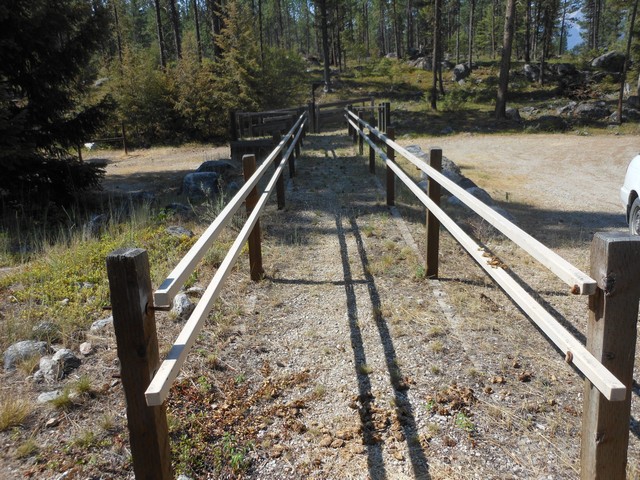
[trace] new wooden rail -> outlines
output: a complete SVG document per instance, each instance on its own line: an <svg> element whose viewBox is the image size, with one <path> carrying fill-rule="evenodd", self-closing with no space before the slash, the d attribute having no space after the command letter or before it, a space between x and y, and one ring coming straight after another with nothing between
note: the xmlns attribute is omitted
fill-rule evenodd
<svg viewBox="0 0 640 480"><path fill-rule="evenodd" d="M165 405L169 391L198 335L245 243L249 240L249 253L252 279L259 278L262 272L258 220L274 189L278 194L278 209L284 206L283 172L288 163L290 175L295 175L295 155L299 155L299 145L305 132L307 114L305 110L290 131L276 142L277 146L259 167L255 170L255 157L244 158L245 183L228 204L156 291L152 294L149 267L146 251L138 249L112 252L107 258L107 267L122 376L127 402L127 414L136 478L143 478L163 480L172 478ZM211 246L218 235L246 199L248 218L203 295L163 362L159 365L157 336L155 330L154 310L165 309ZM257 185L269 167L274 164L276 168L262 194L258 196Z"/></svg>
<svg viewBox="0 0 640 480"><path fill-rule="evenodd" d="M440 229L431 217L435 217L478 264L530 318L565 356L566 361L573 364L586 378L581 451L581 479L625 479L629 429L631 393L640 291L640 239L616 234L596 234L592 246L592 276L598 278L598 282L576 268L439 172L440 149L430 150L431 167L395 142L393 128L385 135L364 121L352 111L345 110L349 133L358 144L361 155L363 142L369 145L369 170L375 172L375 154L381 158L387 169L387 204L394 205L395 176L401 180L428 210L427 270L437 274L438 242L434 229ZM507 271L485 256L484 249L460 228L438 205L439 192L433 187L436 182L447 190L569 285L573 294L589 295L590 314L586 347L575 338L526 291ZM396 152L427 174L429 180L428 195L394 161ZM387 146L386 153L378 144Z"/></svg>

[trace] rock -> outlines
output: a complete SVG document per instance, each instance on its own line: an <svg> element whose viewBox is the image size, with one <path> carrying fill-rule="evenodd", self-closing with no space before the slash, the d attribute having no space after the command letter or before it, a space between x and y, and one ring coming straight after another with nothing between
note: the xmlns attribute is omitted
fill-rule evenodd
<svg viewBox="0 0 640 480"><path fill-rule="evenodd" d="M234 165L228 160L209 160L201 164L195 172L211 172L216 173L220 176L225 176L234 170Z"/></svg>
<svg viewBox="0 0 640 480"><path fill-rule="evenodd" d="M220 175L214 172L197 172L186 174L183 180L182 193L189 198L207 198L214 197L219 191L219 183Z"/></svg>
<svg viewBox="0 0 640 480"><path fill-rule="evenodd" d="M390 59L397 59L398 57L396 52L391 52L387 54L386 53L385 58Z"/></svg>
<svg viewBox="0 0 640 480"><path fill-rule="evenodd" d="M95 333L106 329L110 327L112 328L113 326L113 316L110 316L110 317L103 319L98 320L94 322L93 323L90 328L90 331Z"/></svg>
<svg viewBox="0 0 640 480"><path fill-rule="evenodd" d="M91 354L92 352L92 344L89 342L84 342L79 346L79 350L81 354L87 356Z"/></svg>
<svg viewBox="0 0 640 480"><path fill-rule="evenodd" d="M45 424L45 428L53 428L57 427L60 423L60 419L56 417L52 417L47 420Z"/></svg>
<svg viewBox="0 0 640 480"><path fill-rule="evenodd" d="M548 115L544 115L532 121L532 126L533 126L543 131L563 131L567 129L567 124L564 119L558 116Z"/></svg>
<svg viewBox="0 0 640 480"><path fill-rule="evenodd" d="M205 290L205 288L198 286L195 286L188 288L185 293L189 295L197 296L200 297L204 294Z"/></svg>
<svg viewBox="0 0 640 480"><path fill-rule="evenodd" d="M596 58L591 62L591 67L598 68L607 72L622 72L624 65L625 60L625 56L622 52L612 51L604 54Z"/></svg>
<svg viewBox="0 0 640 480"><path fill-rule="evenodd" d="M567 105L557 108L556 113L559 115L570 115L573 111L577 105L577 102L573 101L572 101L567 104Z"/></svg>
<svg viewBox="0 0 640 480"><path fill-rule="evenodd" d="M166 229L166 232L170 235L178 237L182 237L186 236L186 237L190 238L194 236L193 232L181 226L171 226Z"/></svg>
<svg viewBox="0 0 640 480"><path fill-rule="evenodd" d="M426 57L419 57L417 58L409 61L408 64L413 67L425 70L432 70L432 64L431 59L430 59Z"/></svg>
<svg viewBox="0 0 640 480"><path fill-rule="evenodd" d="M574 64L566 63L560 63L555 65L555 74L562 76L574 76L579 73Z"/></svg>
<svg viewBox="0 0 640 480"><path fill-rule="evenodd" d="M640 108L640 97L637 95L631 95L627 100L627 105L632 108L636 108L634 109Z"/></svg>
<svg viewBox="0 0 640 480"><path fill-rule="evenodd" d="M171 313L175 315L177 319L186 320L191 314L195 308L195 304L191 301L185 293L179 293L174 297L172 304Z"/></svg>
<svg viewBox="0 0 640 480"><path fill-rule="evenodd" d="M37 403L40 404L44 404L55 400L63 395L63 391L59 390L49 392L45 392L39 395L37 399Z"/></svg>
<svg viewBox="0 0 640 480"><path fill-rule="evenodd" d="M18 342L10 346L4 353L4 370L13 370L19 362L23 361L35 356L40 356L46 354L48 351L47 343L43 341L31 340L27 340Z"/></svg>
<svg viewBox="0 0 640 480"><path fill-rule="evenodd" d="M458 64L453 68L452 73L452 79L455 83L466 78L470 75L471 71L470 67L466 64Z"/></svg>
<svg viewBox="0 0 640 480"><path fill-rule="evenodd" d="M37 378L43 378L46 382L53 383L61 379L64 375L61 364L54 360L50 357L41 357L39 365L39 373Z"/></svg>
<svg viewBox="0 0 640 480"><path fill-rule="evenodd" d="M610 115L610 111L604 102L600 102L590 103L585 102L580 104L573 110L573 116L576 117L587 120L597 120L602 119Z"/></svg>
<svg viewBox="0 0 640 480"><path fill-rule="evenodd" d="M540 69L537 66L529 64L525 64L523 68L524 74L526 79L530 82L534 82L539 80L540 73Z"/></svg>
<svg viewBox="0 0 640 480"><path fill-rule="evenodd" d="M66 375L80 366L82 362L70 349L60 349L53 355L52 359L61 365L62 370L64 375Z"/></svg>
<svg viewBox="0 0 640 480"><path fill-rule="evenodd" d="M455 133L455 131L451 126L447 126L441 130L440 133L444 135L449 135Z"/></svg>
<svg viewBox="0 0 640 480"><path fill-rule="evenodd" d="M521 120L520 114L517 108L507 108L505 112L507 120L508 119L514 121L520 122Z"/></svg>
<svg viewBox="0 0 640 480"><path fill-rule="evenodd" d="M106 214L100 214L96 215L93 215L88 222L83 225L82 234L85 241L90 239L99 237L103 232L108 222L108 218Z"/></svg>
<svg viewBox="0 0 640 480"><path fill-rule="evenodd" d="M172 214L183 217L183 218L187 218L192 215L193 211L191 207L180 203L174 202L164 207L164 211L168 214Z"/></svg>
<svg viewBox="0 0 640 480"><path fill-rule="evenodd" d="M54 323L49 321L44 321L33 327L32 332L34 339L51 343L59 342L61 339L61 333L60 329L58 325Z"/></svg>

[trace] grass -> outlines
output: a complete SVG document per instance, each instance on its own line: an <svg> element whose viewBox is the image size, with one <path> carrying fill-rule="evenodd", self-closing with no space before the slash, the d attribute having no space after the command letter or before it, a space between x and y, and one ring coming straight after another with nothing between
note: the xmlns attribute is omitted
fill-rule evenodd
<svg viewBox="0 0 640 480"><path fill-rule="evenodd" d="M2 397L0 400L0 431L5 431L15 427L23 425L30 415L34 410L34 405L28 400L14 396L7 395Z"/></svg>

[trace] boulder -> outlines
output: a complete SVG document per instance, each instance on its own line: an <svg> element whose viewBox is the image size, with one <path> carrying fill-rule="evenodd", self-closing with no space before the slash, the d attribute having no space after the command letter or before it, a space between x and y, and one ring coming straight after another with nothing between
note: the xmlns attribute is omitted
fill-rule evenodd
<svg viewBox="0 0 640 480"><path fill-rule="evenodd" d="M211 172L216 173L221 176L227 175L234 170L234 166L227 160L209 160L201 164L195 172Z"/></svg>
<svg viewBox="0 0 640 480"><path fill-rule="evenodd" d="M56 391L46 392L42 393L38 396L37 401L38 404L44 404L55 400L60 397L64 394L63 391L59 390L54 390Z"/></svg>
<svg viewBox="0 0 640 480"><path fill-rule="evenodd" d="M84 223L82 231L83 239L86 240L99 237L103 232L108 222L108 218L106 214L101 214L97 215L93 215L88 222Z"/></svg>
<svg viewBox="0 0 640 480"><path fill-rule="evenodd" d="M192 208L186 205L179 203L175 202L164 206L164 210L166 214L170 214L186 218L190 217L193 213Z"/></svg>
<svg viewBox="0 0 640 480"><path fill-rule="evenodd" d="M559 115L570 115L576 107L578 102L572 101L565 105L556 109L556 113Z"/></svg>
<svg viewBox="0 0 640 480"><path fill-rule="evenodd" d="M174 297L172 304L171 313L179 320L186 320L191 314L195 308L196 305L193 303L185 293L179 293Z"/></svg>
<svg viewBox="0 0 640 480"><path fill-rule="evenodd" d="M591 66L608 72L622 72L624 65L625 60L625 56L622 52L612 51L604 54L592 60Z"/></svg>
<svg viewBox="0 0 640 480"><path fill-rule="evenodd" d="M419 57L417 58L409 61L408 64L413 67L425 70L432 70L432 64L431 59L430 59L426 57Z"/></svg>
<svg viewBox="0 0 640 480"><path fill-rule="evenodd" d="M529 64L525 64L523 68L524 74L527 81L531 82L535 82L539 80L540 74L540 70L537 66Z"/></svg>
<svg viewBox="0 0 640 480"><path fill-rule="evenodd" d="M32 334L34 339L44 341L51 343L57 342L61 340L61 334L60 327L56 324L49 321L45 321L40 323L32 328Z"/></svg>
<svg viewBox="0 0 640 480"><path fill-rule="evenodd" d="M171 226L167 227L166 232L170 235L178 237L186 237L190 238L194 236L194 233L190 230L186 229L185 227L179 226Z"/></svg>
<svg viewBox="0 0 640 480"><path fill-rule="evenodd" d="M579 73L575 66L570 63L560 63L555 66L555 73L560 76L574 76Z"/></svg>
<svg viewBox="0 0 640 480"><path fill-rule="evenodd" d="M452 80L456 82L463 80L469 76L471 72L470 67L466 64L458 64L453 68L452 73Z"/></svg>
<svg viewBox="0 0 640 480"><path fill-rule="evenodd" d="M52 359L59 364L64 375L68 374L72 371L78 368L81 364L81 360L69 349L60 349L53 355Z"/></svg>
<svg viewBox="0 0 640 480"><path fill-rule="evenodd" d="M506 116L506 118L510 120L519 122L522 120L518 109L514 108L507 108L505 112Z"/></svg>
<svg viewBox="0 0 640 480"><path fill-rule="evenodd" d="M90 331L94 333L99 332L108 328L113 328L113 316L110 316L110 317L94 321L90 328Z"/></svg>
<svg viewBox="0 0 640 480"><path fill-rule="evenodd" d="M592 103L585 102L581 103L574 109L573 114L574 117L578 117L585 120L599 120L609 116L611 112L604 102L598 102Z"/></svg>
<svg viewBox="0 0 640 480"><path fill-rule="evenodd" d="M219 184L220 174L213 172L197 172L186 174L183 180L182 193L190 198L207 198L215 196L219 190Z"/></svg>
<svg viewBox="0 0 640 480"><path fill-rule="evenodd" d="M24 340L16 343L10 346L4 353L4 370L14 370L17 364L35 356L45 355L49 350L46 342L33 340Z"/></svg>

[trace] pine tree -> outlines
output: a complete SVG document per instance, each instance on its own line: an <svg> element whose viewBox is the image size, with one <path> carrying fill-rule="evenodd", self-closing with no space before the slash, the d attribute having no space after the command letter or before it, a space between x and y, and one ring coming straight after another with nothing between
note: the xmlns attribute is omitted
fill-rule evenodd
<svg viewBox="0 0 640 480"><path fill-rule="evenodd" d="M92 83L87 75L92 54L103 45L108 37L108 8L99 3L92 4L82 0L4 0L0 6L0 132L0 196L30 195L33 201L59 200L72 194L76 188L99 182L99 172L73 158L68 152L90 137L103 120L110 102L106 97L92 103L88 102Z"/></svg>

